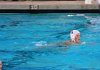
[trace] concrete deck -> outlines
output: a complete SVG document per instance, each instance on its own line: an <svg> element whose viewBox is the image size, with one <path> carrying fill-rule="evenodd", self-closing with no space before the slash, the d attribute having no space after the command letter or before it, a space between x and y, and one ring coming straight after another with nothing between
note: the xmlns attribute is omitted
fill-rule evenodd
<svg viewBox="0 0 100 70"><path fill-rule="evenodd" d="M0 2L0 10L5 10L5 9L9 10L13 9L11 10L92 10L90 9L97 10L95 9L99 10L100 9L100 5L96 4L90 4L92 5L87 4L89 5L83 4L86 2L82 1L23 1L13 2L9 2L5 1L7 2L1 1Z"/></svg>

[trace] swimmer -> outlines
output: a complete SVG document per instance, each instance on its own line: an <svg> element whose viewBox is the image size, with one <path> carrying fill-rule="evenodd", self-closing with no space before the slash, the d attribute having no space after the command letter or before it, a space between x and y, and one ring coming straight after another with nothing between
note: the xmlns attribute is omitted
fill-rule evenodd
<svg viewBox="0 0 100 70"><path fill-rule="evenodd" d="M70 33L70 40L58 43L56 44L61 45L67 46L77 44L97 44L93 42L81 42L80 39L80 32L77 30L72 30Z"/></svg>
<svg viewBox="0 0 100 70"><path fill-rule="evenodd" d="M45 46L51 46L55 45L59 46L60 44L61 48L63 46L67 46L77 44L96 44L92 42L81 42L80 39L80 32L77 30L72 30L70 33L70 40L62 42L51 43Z"/></svg>
<svg viewBox="0 0 100 70"><path fill-rule="evenodd" d="M68 41L64 41L63 44L65 45L69 45L78 44L82 44L82 42L80 42L80 32L77 30L72 30L70 33L70 39L72 39Z"/></svg>
<svg viewBox="0 0 100 70"><path fill-rule="evenodd" d="M67 46L77 44L85 44L85 42L80 42L80 32L77 30L72 30L70 33L70 40L62 42L54 43L52 44L56 44L62 46L60 45L64 46ZM49 43L49 45L50 45L50 44Z"/></svg>

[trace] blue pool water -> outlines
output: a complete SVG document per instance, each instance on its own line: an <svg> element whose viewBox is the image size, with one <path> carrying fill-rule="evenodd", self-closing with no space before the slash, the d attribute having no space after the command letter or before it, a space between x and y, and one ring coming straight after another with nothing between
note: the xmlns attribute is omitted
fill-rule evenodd
<svg viewBox="0 0 100 70"><path fill-rule="evenodd" d="M100 14L98 13L74 13L54 13L34 14L21 14L16 13L8 14L10 13L6 13L4 14L0 14L0 59L3 63L3 70L100 70ZM80 31L81 33L81 41L88 42L92 42L94 43L77 45L65 46L54 45L46 46L51 43L62 42L66 40L70 40L70 38L69 34L72 29L76 29Z"/></svg>

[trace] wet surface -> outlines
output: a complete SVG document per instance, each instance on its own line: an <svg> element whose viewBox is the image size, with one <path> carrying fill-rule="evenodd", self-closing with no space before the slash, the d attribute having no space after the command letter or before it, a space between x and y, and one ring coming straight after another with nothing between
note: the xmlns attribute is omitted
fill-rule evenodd
<svg viewBox="0 0 100 70"><path fill-rule="evenodd" d="M100 45L99 41L100 41L99 36L100 38L100 27L99 29L100 21L100 15L97 13L93 14L89 13L84 14L72 13L49 13L45 14L10 14L4 15L6 14L0 14L0 17L2 17L0 20L1 21L0 26L0 60L4 61L3 62L3 70L99 70L100 68L100 63L99 58L100 60L100 55L99 50L100 52L100 47L97 45ZM69 35L71 30L73 30L76 29L80 31L81 33L81 41L89 42L93 42L96 44L92 44L74 45L70 46L58 45L54 45L54 43L58 42L62 42L70 39L70 36ZM51 44L53 45L48 45Z"/></svg>

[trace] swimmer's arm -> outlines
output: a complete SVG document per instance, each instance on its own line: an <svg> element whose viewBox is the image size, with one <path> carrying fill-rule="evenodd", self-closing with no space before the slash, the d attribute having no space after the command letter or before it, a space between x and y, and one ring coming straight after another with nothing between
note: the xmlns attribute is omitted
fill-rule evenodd
<svg viewBox="0 0 100 70"><path fill-rule="evenodd" d="M59 42L50 43L47 45L63 45L68 46L74 44L72 43L68 40L69 41Z"/></svg>
<svg viewBox="0 0 100 70"><path fill-rule="evenodd" d="M49 46L60 45L65 45L64 42L52 42L54 43L49 43L45 46Z"/></svg>

